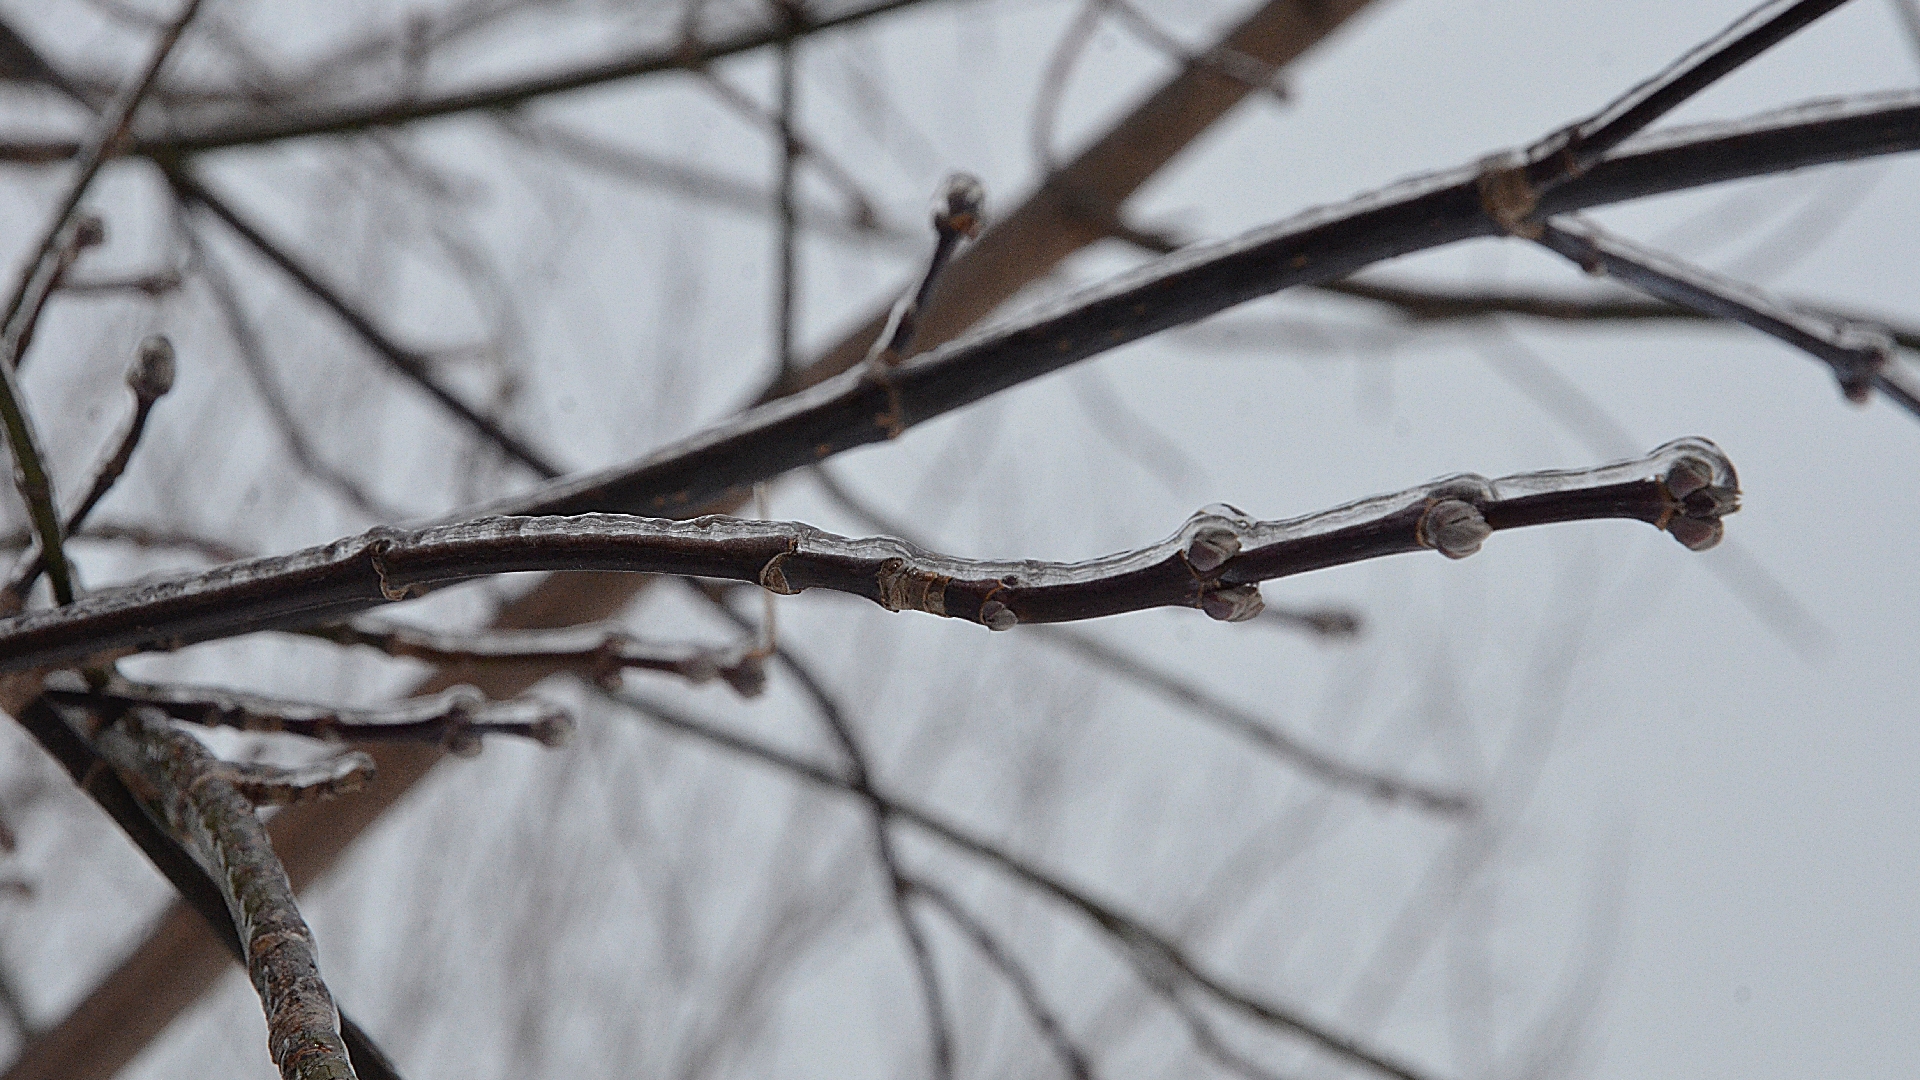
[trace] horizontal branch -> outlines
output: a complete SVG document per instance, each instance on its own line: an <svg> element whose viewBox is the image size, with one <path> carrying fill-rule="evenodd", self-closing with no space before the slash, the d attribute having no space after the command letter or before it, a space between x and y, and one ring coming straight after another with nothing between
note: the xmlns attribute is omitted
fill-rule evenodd
<svg viewBox="0 0 1920 1080"><path fill-rule="evenodd" d="M1738 507L1734 468L1709 441L1686 439L1666 444L1642 459L1589 469L1521 474L1497 480L1463 474L1284 522L1254 522L1228 507L1205 508L1161 544L1084 562L976 561L935 554L895 539L848 539L801 524L706 517L683 521L606 515L488 519L409 532L383 527L329 545L84 598L73 604L0 621L0 671L27 670L119 650L162 648L261 630L286 629L331 621L444 584L507 572L579 570L642 572L749 581L782 595L818 587L865 597L891 610L916 610L1007 629L1019 624L1071 621L1163 606L1195 607L1225 622L1252 618L1260 612L1259 581L1425 548L1464 558L1495 530L1578 520L1630 517L1664 528L1691 549L1707 548L1720 538L1720 517Z"/></svg>
<svg viewBox="0 0 1920 1080"><path fill-rule="evenodd" d="M764 659L751 644L716 646L640 640L620 630L589 626L550 630L497 630L462 633L445 633L411 628L353 623L313 627L302 633L339 644L370 647L390 656L423 661L449 670L448 675L455 678L476 668L505 665L533 666L553 672L570 671L598 684L617 686L621 672L632 669L649 670L675 675L697 685L719 677L744 697L757 696L765 687Z"/></svg>
<svg viewBox="0 0 1920 1080"><path fill-rule="evenodd" d="M217 882L243 945L248 971L266 1013L270 1053L284 1080L352 1080L354 1074L340 1035L334 1002L319 974L313 936L299 912L290 883L251 804L222 774L223 765L191 736L171 729L164 717L151 710L135 708L115 726L104 729L95 740L100 751Z"/></svg>
<svg viewBox="0 0 1920 1080"><path fill-rule="evenodd" d="M214 150L314 136L351 134L453 115L511 108L548 96L632 78L687 69L779 43L795 33L781 23L771 20L768 25L710 43L677 43L555 73L506 80L490 85L432 96L412 96L376 103L314 108L303 113L280 107L267 114L205 122L168 135L136 139L130 152L148 157L171 158ZM924 0L873 0L828 17L809 19L798 33L809 34L840 28L916 5ZM19 143L12 155L0 156L0 160L47 162L61 160L77 152L72 142Z"/></svg>
<svg viewBox="0 0 1920 1080"><path fill-rule="evenodd" d="M51 700L75 707L97 707L103 701L117 708L148 707L176 720L257 732L284 732L332 742L408 741L439 744L456 753L477 753L483 735L507 735L528 738L550 747L565 745L573 731L571 716L557 706L531 699L491 702L471 687L456 687L436 695L415 698L376 708L338 708L214 688L135 683L118 679L102 691L51 686L46 693Z"/></svg>
<svg viewBox="0 0 1920 1080"><path fill-rule="evenodd" d="M1472 166L1413 180L1336 206L1318 209L1224 242L1187 248L1026 316L942 345L887 372L883 383L864 368L850 371L663 448L639 462L557 480L482 508L477 513L533 515L599 512L684 513L724 496L738 498L753 484L852 448L885 440L905 429L1108 350L1286 288L1337 281L1386 259L1506 231L1481 201L1482 167ZM1920 90L1804 106L1734 124L1719 124L1639 137L1580 176L1542 196L1538 210L1552 214L1821 164L1920 149Z"/></svg>

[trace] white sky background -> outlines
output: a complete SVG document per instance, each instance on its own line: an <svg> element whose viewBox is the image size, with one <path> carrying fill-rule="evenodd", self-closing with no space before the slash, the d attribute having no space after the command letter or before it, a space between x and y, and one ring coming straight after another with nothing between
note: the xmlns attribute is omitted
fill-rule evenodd
<svg viewBox="0 0 1920 1080"><path fill-rule="evenodd" d="M1725 550L1698 557L1636 522L1502 533L1465 563L1413 555L1268 585L1268 603L1351 606L1368 624L1356 644L1331 644L1170 610L1085 627L1353 759L1484 793L1499 842L1450 908L1418 891L1472 831L1339 795L1301 855L1259 831L1276 814L1316 812L1317 787L1194 720L1026 639L810 595L781 602L781 635L827 673L877 747L881 776L1164 928L1177 928L1230 852L1248 852L1250 885L1218 923L1187 938L1214 967L1443 1076L1895 1077L1920 1067L1916 695L1915 419L1884 403L1847 405L1823 366L1742 329L1608 329L1481 323L1410 335L1358 302L1287 296L1117 351L838 461L847 482L957 555L1079 558L1153 542L1212 500L1278 519L1460 470L1489 474L1594 464L1689 434L1714 438L1739 467L1745 498ZM590 712L575 748L555 754L501 743L444 771L307 903L332 985L413 1077L678 1073L700 1007L672 969L676 948L718 957L753 923L769 863L823 896L850 880L848 910L710 1075L906 1076L924 1068L919 1004L848 806L821 799L792 847L780 847L795 788L770 775ZM371 143L318 142L222 154L208 173L414 344L501 341L522 382L506 416L581 468L629 458L725 416L767 371L771 234L764 220L561 167L464 119L416 126L396 140L460 181L442 203L395 188ZM1290 101L1249 100L1132 204L1130 220L1213 239L1534 138L1594 110L1744 11L1746 3L1383 1L1293 71ZM68 477L120 421L106 386L143 333L165 328L181 347L183 383L103 517L192 525L268 551L327 541L370 522L292 472L200 290L158 305L67 301L43 325L27 385ZM804 122L898 222L912 227L945 171L975 171L1004 210L1036 181L1027 125L1044 58L1076 3L940 3L817 40L804 56ZM1920 320L1912 283L1914 161L1892 158L1662 198L1593 215L1621 232L1782 292ZM381 496L422 517L525 483L520 474L471 461L453 427L369 363L336 325L223 240L305 424ZM43 883L39 900L0 909L0 949L39 1020L62 1016L166 895L134 855L56 785L20 813L18 871ZM1667 123L1736 117L1814 97L1910 86L1920 74L1890 2L1856 0L1693 101ZM673 75L543 102L535 113L658 154L763 183L772 148L689 79ZM947 852L909 841L909 862L954 885L1021 946L1070 1027L1085 1032L1125 974L1074 919ZM392 692L405 673L278 641L201 647L137 670L332 698ZM433 85L554 67L644 38L662 17L581 5L528 21L430 72ZM1052 1075L1053 1061L992 974L934 917L966 1075ZM802 343L824 345L908 280L921 253L812 237L804 248ZM252 992L237 975L139 1061L138 1076L271 1076ZM1074 73L1056 143L1068 154L1170 71L1149 49L1109 29ZM1450 287L1591 288L1568 263L1514 241L1482 241L1380 268L1378 276ZM388 5L207 2L254 42L295 53L394 22ZM153 265L167 237L153 175L124 165L92 196L113 233L99 266ZM1195 1074L1186 1030L1156 1005L1092 1042L1105 1076ZM757 702L646 686L833 761L791 684ZM81 15L10 3L6 14L60 58L131 56L128 39ZM1436 930L1389 1006L1369 1009L1376 950L1404 911L1433 913ZM422 237L436 219L497 263L519 310L468 296ZM7 171L0 220L13 260L37 229L60 174ZM1521 386L1542 368L1571 383L1632 440L1573 425ZM1220 1019L1229 1040L1285 1075L1348 1075L1284 1040ZM1151 0L1140 5L1191 42L1240 16L1242 0ZM665 594L642 603L634 625L660 635L721 633L700 610ZM861 532L798 477L774 489L773 516ZM1113 244L1080 255L1037 296L1137 265L1139 254ZM1808 614L1763 617L1732 588L1757 566ZM764 96L769 67L760 56L722 64L725 76ZM478 619L484 606L474 590L433 601L448 618ZM60 126L19 94L9 93L11 126ZM457 376L472 401L500 389L483 364ZM143 569L93 557L90 584ZM186 70L222 71L220 56L197 43ZM884 93L884 108L863 116L860 81ZM682 939L663 911L690 904Z"/></svg>

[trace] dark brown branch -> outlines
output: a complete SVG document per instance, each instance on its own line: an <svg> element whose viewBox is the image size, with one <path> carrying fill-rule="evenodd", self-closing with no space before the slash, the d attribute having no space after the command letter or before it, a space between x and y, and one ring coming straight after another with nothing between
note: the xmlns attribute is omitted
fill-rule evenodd
<svg viewBox="0 0 1920 1080"><path fill-rule="evenodd" d="M1259 581L1430 547L1456 559L1471 554L1495 530L1578 520L1625 518L1650 522L1696 550L1718 542L1721 516L1737 508L1737 480L1730 462L1704 439L1667 443L1642 459L1584 470L1522 474L1497 480L1464 474L1289 521L1254 522L1225 507L1204 509L1159 545L1079 563L985 562L938 555L891 538L852 540L799 524L707 517L684 521L599 515L558 518L496 518L409 532L384 527L322 547L88 597L74 604L0 621L0 671L24 670L129 649L165 647L262 630L296 628L336 619L440 585L510 571L595 570L685 575L752 582L782 595L817 587L864 597L892 610L916 610L1005 630L1019 624L1071 621L1163 606L1195 607L1224 622L1252 618L1260 611Z"/></svg>
<svg viewBox="0 0 1920 1080"><path fill-rule="evenodd" d="M1527 179L1536 191L1544 191L1567 181L1599 162L1607 153L1729 73L1817 19L1844 4L1847 0L1768 0L1592 116L1546 138L1526 151Z"/></svg>
<svg viewBox="0 0 1920 1080"><path fill-rule="evenodd" d="M1742 323L1795 347L1828 364L1848 399L1862 403L1876 387L1920 417L1920 400L1886 371L1896 341L1882 328L1836 321L1794 308L1750 287L1612 236L1571 214L1541 223L1538 242L1594 273L1603 273L1662 300L1715 317Z"/></svg>
<svg viewBox="0 0 1920 1080"><path fill-rule="evenodd" d="M570 715L556 706L527 698L493 703L471 687L457 687L433 696L409 699L385 707L354 709L318 705L214 688L147 684L117 680L101 691L49 687L48 698L76 708L104 701L120 709L149 708L177 720L256 732L284 732L331 742L427 742L467 756L479 751L483 736L503 735L527 738L550 747L563 746L574 730Z"/></svg>
<svg viewBox="0 0 1920 1080"><path fill-rule="evenodd" d="M86 495L67 517L62 528L63 537L71 537L83 527L94 509L123 474L142 436L152 408L159 399L171 390L175 376L175 358L171 343L165 337L154 335L142 342L133 363L126 372L125 381L134 397L134 410L125 432L113 451L95 470L94 479ZM16 610L24 603L33 584L47 566L43 546L14 575L5 588L11 600L0 599L0 610Z"/></svg>
<svg viewBox="0 0 1920 1080"><path fill-rule="evenodd" d="M370 647L394 657L418 660L445 669L449 677L461 677L490 666L528 667L554 673L570 672L602 686L617 687L623 671L639 669L671 674L697 685L719 677L745 698L760 695L765 685L764 659L750 645L712 646L639 640L620 630L582 626L559 630L444 633L402 627L352 623L315 627L301 632L340 644Z"/></svg>
<svg viewBox="0 0 1920 1080"><path fill-rule="evenodd" d="M58 287L60 295L71 297L101 296L132 292L149 297L158 297L178 290L184 282L184 275L178 270L168 269L142 274L128 274L115 276L75 277L70 275L63 277Z"/></svg>
<svg viewBox="0 0 1920 1080"><path fill-rule="evenodd" d="M1137 659L1086 634L1062 627L1044 626L1030 629L1040 640L1061 647L1224 727L1331 786L1353 790L1384 801L1405 801L1431 812L1458 815L1472 812L1477 804L1471 796L1377 773L1330 756L1275 728L1269 721Z"/></svg>
<svg viewBox="0 0 1920 1080"><path fill-rule="evenodd" d="M223 774L222 765L193 738L171 729L165 718L152 710L136 708L96 737L96 745L153 813L217 882L242 943L249 975L261 999L267 1021L270 1053L284 1080L352 1080L354 1074L338 1030L333 999L320 976L312 936L298 910L290 883L252 806Z"/></svg>
<svg viewBox="0 0 1920 1080"><path fill-rule="evenodd" d="M230 203L215 194L184 165L163 163L166 176L183 202L205 208L333 313L395 372L414 384L483 439L543 478L557 477L561 471L527 443L504 429L498 422L476 411L436 379L428 357L399 345L375 325L372 320L235 210Z"/></svg>
<svg viewBox="0 0 1920 1080"><path fill-rule="evenodd" d="M895 368L883 384L864 369L849 372L662 449L637 463L563 479L486 508L495 513L673 512L744 492L751 484L848 449L888 439L899 431L1102 352L1288 287L1340 280L1380 260L1505 231L1484 206L1479 182L1484 170L1473 166L1411 181L1344 205L1316 210L1225 242L1186 249L1021 319L956 340ZM1792 109L1735 125L1714 125L1643 138L1543 197L1539 210L1550 214L1813 165L1920 148L1920 93L1902 93Z"/></svg>
<svg viewBox="0 0 1920 1080"><path fill-rule="evenodd" d="M634 693L603 693L606 697L657 724L771 766L792 777L817 786L841 791L884 804L889 814L993 866L1084 916L1134 963L1149 964L1197 988L1221 1004L1266 1025L1296 1034L1331 1055L1402 1080L1423 1080L1421 1074L1375 1050L1328 1029L1296 1011L1230 985L1191 959L1181 947L1143 922L1108 905L1013 854L896 795L872 785L863 793L849 780L831 770Z"/></svg>

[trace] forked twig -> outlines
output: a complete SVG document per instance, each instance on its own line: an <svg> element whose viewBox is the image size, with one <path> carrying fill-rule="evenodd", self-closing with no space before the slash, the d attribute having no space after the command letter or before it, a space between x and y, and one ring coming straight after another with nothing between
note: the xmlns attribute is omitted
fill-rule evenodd
<svg viewBox="0 0 1920 1080"><path fill-rule="evenodd" d="M224 771L224 766L193 738L175 730L158 711L138 707L97 735L94 743L155 815L216 881L239 934L249 975L260 997L267 1021L270 1053L284 1080L352 1080L354 1073L339 1033L334 1001L319 973L313 938L298 909L290 883L252 806Z"/></svg>

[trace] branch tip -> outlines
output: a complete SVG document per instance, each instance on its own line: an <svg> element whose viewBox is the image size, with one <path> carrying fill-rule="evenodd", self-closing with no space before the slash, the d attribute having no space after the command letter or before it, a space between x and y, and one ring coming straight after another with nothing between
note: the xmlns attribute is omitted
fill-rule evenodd
<svg viewBox="0 0 1920 1080"><path fill-rule="evenodd" d="M140 402L150 405L171 391L176 377L176 355L170 340L165 335L151 335L141 342L135 358L126 372L125 382Z"/></svg>
<svg viewBox="0 0 1920 1080"><path fill-rule="evenodd" d="M940 234L962 235L970 239L977 236L983 220L985 200L984 186L978 178L966 172L955 172L948 177L942 190L935 198L932 214L933 225Z"/></svg>

